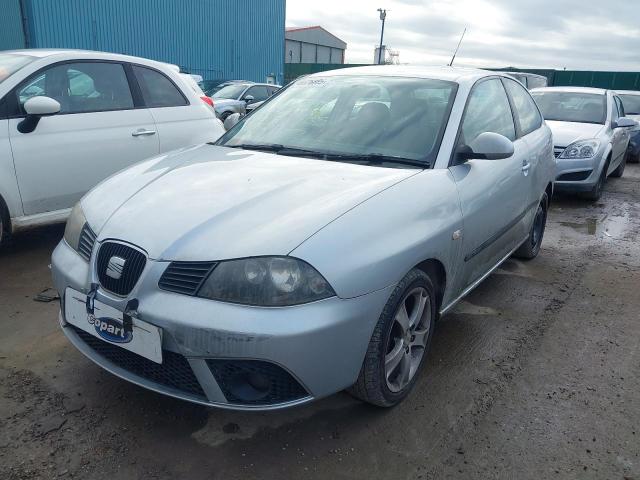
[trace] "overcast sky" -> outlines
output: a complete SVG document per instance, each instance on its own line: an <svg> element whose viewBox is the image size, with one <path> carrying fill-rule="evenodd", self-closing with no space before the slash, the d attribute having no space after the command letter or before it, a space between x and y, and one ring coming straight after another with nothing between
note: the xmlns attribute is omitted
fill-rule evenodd
<svg viewBox="0 0 640 480"><path fill-rule="evenodd" d="M287 0L287 26L321 25L347 43L346 63L372 63L374 46L379 42L380 24L377 7L388 9L384 43L391 49L399 51L401 63L420 64L447 64L466 25L468 30L456 60L456 65L498 67L507 66L524 67L640 71L640 0L324 0Z"/></svg>

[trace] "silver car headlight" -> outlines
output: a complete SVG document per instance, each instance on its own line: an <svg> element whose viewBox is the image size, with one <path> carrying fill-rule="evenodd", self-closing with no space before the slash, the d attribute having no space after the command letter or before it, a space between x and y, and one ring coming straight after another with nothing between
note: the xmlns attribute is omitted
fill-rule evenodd
<svg viewBox="0 0 640 480"><path fill-rule="evenodd" d="M86 219L80 203L79 201L72 210L65 227L64 238L68 245L72 247L74 250L78 251L81 233L83 228L86 223Z"/></svg>
<svg viewBox="0 0 640 480"><path fill-rule="evenodd" d="M599 140L592 139L590 140L583 140L575 142L567 147L560 156L561 159L586 159L594 157L598 151L600 144Z"/></svg>
<svg viewBox="0 0 640 480"><path fill-rule="evenodd" d="M296 305L324 299L335 295L334 291L324 277L306 262L290 257L254 257L221 262L217 265L199 290L197 296L226 302L257 306L275 307Z"/></svg>

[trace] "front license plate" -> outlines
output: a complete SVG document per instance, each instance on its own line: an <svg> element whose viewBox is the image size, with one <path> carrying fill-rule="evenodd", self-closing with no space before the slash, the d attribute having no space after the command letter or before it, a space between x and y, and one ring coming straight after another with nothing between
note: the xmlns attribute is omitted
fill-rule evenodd
<svg viewBox="0 0 640 480"><path fill-rule="evenodd" d="M157 363L162 363L162 329L136 318L132 318L132 331L125 331L123 323L123 312L96 300L94 302L94 310L93 314L88 313L86 305L87 295L67 287L65 294L65 321L102 340L140 355Z"/></svg>

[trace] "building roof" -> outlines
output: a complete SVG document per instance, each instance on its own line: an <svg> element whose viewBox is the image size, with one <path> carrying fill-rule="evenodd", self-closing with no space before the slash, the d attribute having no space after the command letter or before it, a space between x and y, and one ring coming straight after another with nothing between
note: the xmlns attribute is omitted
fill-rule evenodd
<svg viewBox="0 0 640 480"><path fill-rule="evenodd" d="M298 27L286 27L285 32L285 39L300 41L342 49L346 49L347 45L345 42L319 25L314 26Z"/></svg>

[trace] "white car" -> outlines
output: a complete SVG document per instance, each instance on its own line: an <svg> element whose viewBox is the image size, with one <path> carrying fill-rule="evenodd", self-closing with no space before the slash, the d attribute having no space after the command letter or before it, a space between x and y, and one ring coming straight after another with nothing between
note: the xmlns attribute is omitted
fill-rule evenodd
<svg viewBox="0 0 640 480"><path fill-rule="evenodd" d="M0 242L10 233L27 227L65 220L74 204L89 190L108 176L139 161L167 151L216 140L225 130L213 112L184 81L171 65L146 59L106 53L75 50L19 50L0 52Z"/></svg>
<svg viewBox="0 0 640 480"><path fill-rule="evenodd" d="M635 127L638 122L625 116L620 98L610 90L581 87L548 87L539 89L533 89L531 93L553 133L555 154L557 161L557 166L555 186L557 191L581 193L591 200L599 199L608 176L621 177L625 169L627 147L630 139L630 128Z"/></svg>

